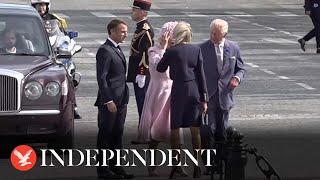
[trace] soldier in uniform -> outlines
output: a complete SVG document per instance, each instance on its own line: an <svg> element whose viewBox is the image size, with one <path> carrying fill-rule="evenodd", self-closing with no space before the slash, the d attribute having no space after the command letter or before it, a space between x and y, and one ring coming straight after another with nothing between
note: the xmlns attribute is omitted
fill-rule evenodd
<svg viewBox="0 0 320 180"><path fill-rule="evenodd" d="M320 1L318 0L305 0L305 4L304 6L305 10L305 14L310 16L311 19L313 23L314 27L312 30L301 39L298 40L302 50L305 51L305 43L314 37L316 37L317 51L315 52L320 53Z"/></svg>
<svg viewBox="0 0 320 180"><path fill-rule="evenodd" d="M37 10L39 14L42 18L44 21L51 20L58 20L60 29L65 33L66 33L67 25L67 23L65 19L61 18L55 14L53 14L49 13L50 8L51 4L51 1L49 0L31 0L31 5ZM82 118L79 113L77 109L77 105L76 104L74 111L74 118L76 119L80 119Z"/></svg>
<svg viewBox="0 0 320 180"><path fill-rule="evenodd" d="M134 0L132 10L132 20L136 22L137 26L132 39L131 46L131 50L129 60L129 65L128 70L127 81L133 83L136 100L139 116L139 123L142 112L145 96L148 86L150 77L148 67L148 49L153 45L153 41L154 33L152 28L150 24L147 19L148 12L151 6L151 0ZM139 143L138 141L132 141L133 145Z"/></svg>

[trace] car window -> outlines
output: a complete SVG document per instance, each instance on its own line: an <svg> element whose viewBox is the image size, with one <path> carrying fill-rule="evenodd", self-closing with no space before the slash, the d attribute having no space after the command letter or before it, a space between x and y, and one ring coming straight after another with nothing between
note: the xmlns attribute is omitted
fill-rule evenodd
<svg viewBox="0 0 320 180"><path fill-rule="evenodd" d="M21 53L26 54L35 55L39 54L49 56L49 52L48 42L46 41L45 32L42 25L40 20L34 17L30 16L1 15L0 16L0 53ZM14 48L11 47L14 46Z"/></svg>

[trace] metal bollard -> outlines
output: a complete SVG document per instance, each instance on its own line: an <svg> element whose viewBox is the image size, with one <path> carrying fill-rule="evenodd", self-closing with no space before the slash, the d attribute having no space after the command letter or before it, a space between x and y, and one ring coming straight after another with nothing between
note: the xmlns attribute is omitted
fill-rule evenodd
<svg viewBox="0 0 320 180"><path fill-rule="evenodd" d="M211 180L214 180L214 174L219 174L219 180L245 180L245 167L247 163L248 159L248 153L254 155L256 161L256 165L265 176L269 180L274 179L281 180L281 179L277 172L267 160L267 159L260 155L258 153L256 148L247 148L247 145L243 145L243 140L244 136L234 128L230 127L226 130L227 136L226 142L216 142L217 154L215 160L216 164L213 168L211 174Z"/></svg>
<svg viewBox="0 0 320 180"><path fill-rule="evenodd" d="M227 131L227 140L225 144L225 152L224 156L225 166L225 180L245 180L245 167L248 159L247 154L244 150L246 146L243 146L243 135L235 130L234 128L228 128Z"/></svg>

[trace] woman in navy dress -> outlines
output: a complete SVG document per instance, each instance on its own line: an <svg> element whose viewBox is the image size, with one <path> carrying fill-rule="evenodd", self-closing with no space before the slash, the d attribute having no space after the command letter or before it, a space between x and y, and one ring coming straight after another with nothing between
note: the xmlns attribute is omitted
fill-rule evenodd
<svg viewBox="0 0 320 180"><path fill-rule="evenodd" d="M199 47L188 43L191 43L192 31L190 24L183 22L179 22L176 26L173 33L173 46L166 51L162 59L158 64L157 69L160 72L165 72L169 66L170 77L173 81L171 93L171 145L172 149L181 149L179 128L190 128L192 139L193 149L201 149L200 130L199 131L200 123L200 117L202 112L207 110L207 89L203 66L203 61L201 51ZM186 174L181 167L173 166L170 176L172 179L174 175L179 176L185 176ZM199 167L195 166L193 176L196 177L200 177L201 172ZM176 153L172 156L175 157ZM175 162L178 163L179 159Z"/></svg>

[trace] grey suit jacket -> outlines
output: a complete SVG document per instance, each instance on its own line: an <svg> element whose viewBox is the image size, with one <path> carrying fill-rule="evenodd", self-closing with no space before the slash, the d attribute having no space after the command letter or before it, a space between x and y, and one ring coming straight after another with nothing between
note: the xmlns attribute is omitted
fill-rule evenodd
<svg viewBox="0 0 320 180"><path fill-rule="evenodd" d="M217 58L214 44L209 40L201 44L200 43L200 47L202 52L204 68L207 84L209 99L215 95L217 92L219 96L220 105L221 109L226 110L230 110L234 105L233 90L229 87L229 83L232 77L236 76L240 78L240 83L244 76L245 71L243 62L240 55L240 50L238 46L233 42L226 39L225 41L223 54L223 67L220 73L218 71L217 62Z"/></svg>

